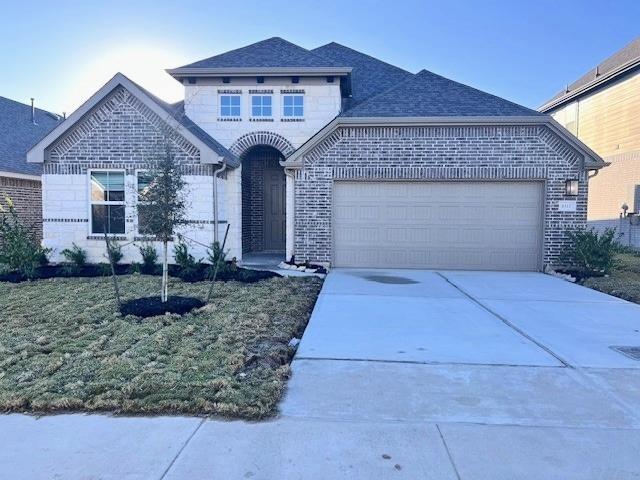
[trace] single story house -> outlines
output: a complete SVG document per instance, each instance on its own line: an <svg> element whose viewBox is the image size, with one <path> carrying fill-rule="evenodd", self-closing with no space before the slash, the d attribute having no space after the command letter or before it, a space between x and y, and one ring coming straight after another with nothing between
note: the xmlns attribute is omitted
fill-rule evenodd
<svg viewBox="0 0 640 480"><path fill-rule="evenodd" d="M88 250L93 260L103 259L102 231L128 242L143 238L133 207L145 164L143 151L170 127L188 185L190 207L188 224L182 228L199 258L206 254L203 246L220 239L229 224L228 253L240 261L249 253L263 252L341 267L402 267L455 269L538 270L556 263L565 241L566 229L585 225L589 173L606 166L601 158L547 115L423 70L414 74L334 42L309 51L280 38L272 38L168 71L184 88L184 101L167 104L119 73L29 152L28 161L43 166L44 243L58 252L74 242ZM132 243L125 248L126 260L140 259Z"/></svg>
<svg viewBox="0 0 640 480"><path fill-rule="evenodd" d="M55 114L0 96L0 204L4 204L6 196L11 198L20 217L26 224L33 227L40 239L42 235L41 172L41 165L26 162L27 151L52 129L61 122L61 118Z"/></svg>

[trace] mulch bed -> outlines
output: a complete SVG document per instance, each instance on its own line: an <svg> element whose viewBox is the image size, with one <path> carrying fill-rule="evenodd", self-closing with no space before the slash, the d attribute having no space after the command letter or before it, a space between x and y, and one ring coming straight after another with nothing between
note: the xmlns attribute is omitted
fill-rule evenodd
<svg viewBox="0 0 640 480"><path fill-rule="evenodd" d="M84 278L101 277L111 275L110 265L106 264L88 264L78 268L67 265L48 265L37 268L33 277L28 278L17 272L0 273L0 282L20 283L29 280L35 280L57 278ZM223 281L237 281L245 283L252 283L267 279L282 276L274 272L254 270L229 265L228 267L218 272L216 280ZM206 281L210 279L212 274L211 265L201 264L195 268L185 271L177 265L169 265L169 275L189 283ZM117 275L124 275L135 273L139 266L118 264L115 269ZM139 272L143 274L157 276L161 275L161 267L158 266L155 272Z"/></svg>
<svg viewBox="0 0 640 480"><path fill-rule="evenodd" d="M162 302L160 297L149 297L139 298L123 302L120 311L123 315L132 315L143 318L161 315L168 313L182 315L191 311L196 308L201 308L206 304L201 300L193 297L173 296L169 296L166 302Z"/></svg>

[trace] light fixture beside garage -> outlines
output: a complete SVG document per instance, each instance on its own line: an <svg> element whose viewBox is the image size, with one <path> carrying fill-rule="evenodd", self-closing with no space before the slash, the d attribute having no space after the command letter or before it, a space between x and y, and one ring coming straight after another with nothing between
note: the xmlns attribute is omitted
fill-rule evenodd
<svg viewBox="0 0 640 480"><path fill-rule="evenodd" d="M574 197L578 195L579 181L576 179L567 179L565 182L565 195L568 196L574 196Z"/></svg>

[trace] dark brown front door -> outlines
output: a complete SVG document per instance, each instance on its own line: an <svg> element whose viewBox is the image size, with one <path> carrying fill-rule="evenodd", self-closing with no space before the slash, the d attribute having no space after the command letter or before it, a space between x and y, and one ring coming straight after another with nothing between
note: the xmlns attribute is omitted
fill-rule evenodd
<svg viewBox="0 0 640 480"><path fill-rule="evenodd" d="M285 248L285 239L286 219L285 210L286 182L283 168L277 164L274 166L267 166L264 172L264 249L268 251L283 251Z"/></svg>

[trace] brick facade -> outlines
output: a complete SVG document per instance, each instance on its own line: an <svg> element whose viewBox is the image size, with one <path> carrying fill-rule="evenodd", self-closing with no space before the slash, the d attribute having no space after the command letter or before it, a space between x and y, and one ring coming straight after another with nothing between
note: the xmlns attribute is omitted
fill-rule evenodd
<svg viewBox="0 0 640 480"><path fill-rule="evenodd" d="M41 182L36 180L28 180L2 176L0 173L0 203L5 204L5 197L9 197L12 199L17 212L21 220L35 231L38 239L42 239L42 205Z"/></svg>
<svg viewBox="0 0 640 480"><path fill-rule="evenodd" d="M546 126L443 126L421 127L348 127L339 128L304 156L302 168L295 173L295 219L294 248L297 259L331 263L332 259L332 190L334 180L488 181L511 180L536 180L545 182L544 231L543 261L545 265L557 263L558 257L565 242L565 229L584 225L586 220L587 183L580 155ZM558 201L564 199L565 179L576 178L581 181L576 213L558 212Z"/></svg>

